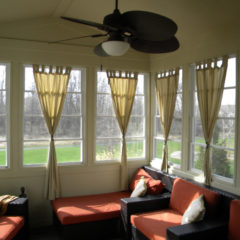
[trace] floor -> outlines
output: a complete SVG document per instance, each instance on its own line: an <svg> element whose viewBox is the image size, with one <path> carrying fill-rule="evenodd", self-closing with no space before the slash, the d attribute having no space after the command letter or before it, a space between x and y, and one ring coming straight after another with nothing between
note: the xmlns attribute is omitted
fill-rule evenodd
<svg viewBox="0 0 240 240"><path fill-rule="evenodd" d="M42 229L39 229L31 231L30 238L30 240L60 240L59 236L58 235L58 234L54 228L55 227L46 227ZM114 240L123 240L119 238L117 239L111 239ZM96 239L91 239L94 240L98 240ZM68 239L71 240L73 239ZM83 240L85 239L80 239Z"/></svg>

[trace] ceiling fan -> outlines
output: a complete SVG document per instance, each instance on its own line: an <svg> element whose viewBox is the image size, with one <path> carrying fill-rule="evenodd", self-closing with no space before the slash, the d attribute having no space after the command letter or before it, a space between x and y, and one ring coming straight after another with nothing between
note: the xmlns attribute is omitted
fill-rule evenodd
<svg viewBox="0 0 240 240"><path fill-rule="evenodd" d="M150 53L165 53L174 51L179 48L179 43L176 37L174 36L177 31L177 26L175 22L168 18L151 12L141 11L128 11L121 14L118 8L118 0L115 1L115 10L111 14L104 16L103 24L85 20L62 16L63 19L97 28L105 32L104 34L96 34L83 37L97 37L110 36L107 40L97 45L94 49L94 53L99 56L120 56L126 53L129 47L141 52Z"/></svg>

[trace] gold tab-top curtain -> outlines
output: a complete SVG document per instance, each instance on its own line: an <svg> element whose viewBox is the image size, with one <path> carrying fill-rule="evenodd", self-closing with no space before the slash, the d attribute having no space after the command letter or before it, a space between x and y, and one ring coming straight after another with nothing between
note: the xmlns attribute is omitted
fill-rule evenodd
<svg viewBox="0 0 240 240"><path fill-rule="evenodd" d="M127 153L125 136L127 131L128 124L130 117L134 100L137 83L138 73L124 72L107 71L108 80L110 85L112 98L114 109L118 123L120 129L122 134L122 147L121 164L120 183L120 187L122 191L128 189L128 185L127 162Z"/></svg>
<svg viewBox="0 0 240 240"><path fill-rule="evenodd" d="M214 128L217 118L221 104L224 86L226 76L227 66L228 61L227 57L224 57L222 63L220 67L217 66L217 60L212 60L210 59L205 62L201 63L196 66L196 76L197 94L199 106L200 113L202 124L204 136L206 144L203 167L203 171L205 179L205 183L209 185L211 182L211 174L210 151L210 144L212 139Z"/></svg>
<svg viewBox="0 0 240 240"><path fill-rule="evenodd" d="M178 87L179 72L179 68L175 70L169 71L161 74L157 74L156 77L155 81L156 89L156 94L158 106L158 108L160 116L160 122L164 139L163 153L162 157L162 161L161 170L167 172L168 172L168 148L167 143L170 130L173 118L176 100Z"/></svg>
<svg viewBox="0 0 240 240"><path fill-rule="evenodd" d="M54 67L50 66L46 67L45 66L33 65L34 75L36 86L41 107L45 120L49 133L51 137L50 144L49 155L47 167L46 196L47 199L52 200L60 196L60 187L56 156L55 146L54 141L54 134L58 125L61 115L64 103L68 85L71 69L70 67Z"/></svg>

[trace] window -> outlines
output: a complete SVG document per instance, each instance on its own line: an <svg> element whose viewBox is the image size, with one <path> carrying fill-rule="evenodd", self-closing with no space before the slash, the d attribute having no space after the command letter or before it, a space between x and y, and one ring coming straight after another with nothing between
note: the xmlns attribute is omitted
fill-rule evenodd
<svg viewBox="0 0 240 240"><path fill-rule="evenodd" d="M120 160L121 156L121 133L115 115L112 102L110 86L109 85L107 76L105 72L97 72L97 86L96 129L96 161L115 160ZM145 158L145 99L144 80L145 76L143 74L139 74L135 97L126 135L127 155L127 159L141 159Z"/></svg>
<svg viewBox="0 0 240 240"><path fill-rule="evenodd" d="M80 69L72 69L68 86L66 97L60 121L55 134L55 142L57 158L58 163L69 163L73 162L76 163L82 162L83 156L83 118L82 114L83 110L82 104L83 96L82 87L84 75L84 70ZM39 102L34 79L32 66L24 66L25 80L24 105L24 165L45 164L47 161L47 156L49 145L49 135L41 109Z"/></svg>
<svg viewBox="0 0 240 240"><path fill-rule="evenodd" d="M235 156L234 152L235 148L235 124L236 88L236 58L228 58L228 65L223 94L220 110L218 116L215 127L211 144L210 152L212 167L212 174L220 176L229 178L233 178L234 170L234 160ZM202 170L202 166L204 157L205 149L205 142L203 134L201 121L200 114L197 97L196 89L195 87L194 102L193 106L194 110L192 138L193 140L191 149L192 153L191 161L191 165L193 169ZM221 63L219 60L219 64Z"/></svg>
<svg viewBox="0 0 240 240"><path fill-rule="evenodd" d="M8 156L8 126L7 126L9 122L8 119L8 78L7 76L9 72L9 68L8 65L0 63L0 167L7 167L8 165Z"/></svg>
<svg viewBox="0 0 240 240"><path fill-rule="evenodd" d="M178 88L175 107L174 114L170 131L168 141L168 159L169 163L174 165L177 166L181 164L182 134L182 69L180 69L179 72L179 77ZM160 121L160 117L158 109L157 101L155 95L155 115L154 120L155 118L154 127L154 158L162 159L162 155L164 140L161 127ZM155 94L155 90L154 88L154 92Z"/></svg>

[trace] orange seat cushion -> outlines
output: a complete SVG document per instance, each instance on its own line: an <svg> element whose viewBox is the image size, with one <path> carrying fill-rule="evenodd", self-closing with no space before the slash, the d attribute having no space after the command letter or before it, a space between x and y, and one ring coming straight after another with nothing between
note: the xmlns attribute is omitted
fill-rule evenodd
<svg viewBox="0 0 240 240"><path fill-rule="evenodd" d="M101 220L109 219L117 217L120 217L120 199L125 198L130 196L130 192L113 192L115 193L110 193L94 195L71 197L59 198L55 200L51 201L53 209L61 223L64 225L73 224L84 222L96 221Z"/></svg>
<svg viewBox="0 0 240 240"><path fill-rule="evenodd" d="M143 176L146 184L147 186L147 194L153 194L151 195L160 194L162 192L165 186L161 181L162 180L156 180L151 177L144 169L139 168L133 178L130 184L130 189L133 191L135 188L141 177Z"/></svg>
<svg viewBox="0 0 240 240"><path fill-rule="evenodd" d="M205 206L206 208L206 214L207 216L211 216L215 214L220 197L220 194L217 193L195 184L180 178L176 178L174 182L171 196L170 201L170 208L171 208L177 211L182 214L184 214L184 213L192 201L197 198L202 194L204 195Z"/></svg>
<svg viewBox="0 0 240 240"><path fill-rule="evenodd" d="M239 225L240 221L240 200L234 199L236 200L231 201L230 208L229 228L229 232L228 237L229 240L239 240L240 238L240 229Z"/></svg>
<svg viewBox="0 0 240 240"><path fill-rule="evenodd" d="M0 218L0 240L11 240L19 231L24 225L24 218L22 217L16 216L12 217L8 216L3 216L1 217Z"/></svg>
<svg viewBox="0 0 240 240"><path fill-rule="evenodd" d="M182 216L182 215L175 211L171 209L165 209L165 210L150 212L145 213L141 214L132 215L131 218L131 223L141 232L149 239L154 240L166 240L166 232L167 228L179 225L181 224Z"/></svg>

